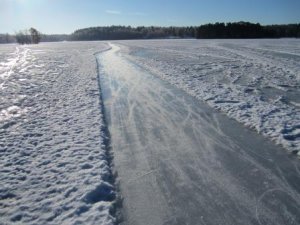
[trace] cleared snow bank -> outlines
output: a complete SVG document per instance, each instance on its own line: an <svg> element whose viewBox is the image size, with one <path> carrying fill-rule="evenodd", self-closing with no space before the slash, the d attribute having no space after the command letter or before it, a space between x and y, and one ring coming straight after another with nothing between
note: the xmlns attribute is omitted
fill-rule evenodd
<svg viewBox="0 0 300 225"><path fill-rule="evenodd" d="M105 145L107 136L104 123L97 74L97 65L93 52L107 49L107 45L100 42L82 43L56 43L42 44L35 46L20 47L12 46L8 48L0 46L1 50L0 78L1 83L0 102L0 224L97 224L106 225L115 223L114 208L116 195L113 178L110 166L110 157Z"/></svg>
<svg viewBox="0 0 300 225"><path fill-rule="evenodd" d="M203 101L249 127L253 128L262 134L294 153L299 153L300 143L300 40L285 39L281 40L178 40L130 41L118 42L124 46L123 50L131 61L140 65L158 75L165 80Z"/></svg>

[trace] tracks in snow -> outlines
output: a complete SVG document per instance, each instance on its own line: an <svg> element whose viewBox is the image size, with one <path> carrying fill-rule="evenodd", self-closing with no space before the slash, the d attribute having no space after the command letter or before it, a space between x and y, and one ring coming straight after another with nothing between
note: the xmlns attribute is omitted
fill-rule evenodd
<svg viewBox="0 0 300 225"><path fill-rule="evenodd" d="M103 116L99 110L100 98L99 88L95 71L96 65L93 53L94 49L105 49L105 44L99 43L49 43L36 46L28 46L30 50L26 56L27 64L23 64L21 59L13 68L13 72L9 77L4 90L0 92L0 107L4 107L14 104L27 109L27 113L17 118L10 118L4 121L0 121L0 216L0 224L11 224L15 223L28 224L93 224L110 225L115 224L114 212L115 194L107 151L104 146L106 137L103 132ZM20 101L16 98L19 94L25 96L24 100Z"/></svg>

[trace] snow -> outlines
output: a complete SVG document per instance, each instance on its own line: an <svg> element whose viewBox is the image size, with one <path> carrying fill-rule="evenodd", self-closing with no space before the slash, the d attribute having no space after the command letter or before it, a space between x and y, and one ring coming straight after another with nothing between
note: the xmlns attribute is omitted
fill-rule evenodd
<svg viewBox="0 0 300 225"><path fill-rule="evenodd" d="M154 108L161 123L175 131L182 125L177 122L184 118L187 134L191 126L203 139L203 144L212 151L202 151L212 161L210 154L216 150L220 156L223 150L223 143L230 142L229 138L220 139L216 149L210 142L217 133L212 128L207 139L198 123L199 121L209 128L211 120L206 120L197 114L185 115L191 109L181 109L181 105L192 107L193 100L186 104L184 96L177 96L180 103L172 108L168 103L172 97L179 93L172 89L173 96L162 91L165 96L159 96L146 85L138 88L138 82L144 80L135 80L145 69L183 90L193 96L267 137L299 156L300 134L300 73L300 40L284 39L282 40L182 40L122 41L116 42L120 47L106 54L101 65L96 63L96 54L111 48L106 42L45 43L32 46L0 45L0 212L1 224L93 224L108 225L116 223L116 206L117 196L111 159L110 142L105 121L103 105L100 89L98 68L105 65L106 72L112 71L116 77L119 71L129 69L123 78L129 84L128 89L137 91L142 98L136 97L131 91L131 98L149 106L144 109L133 104L128 115L120 109L126 105L110 103L117 108L112 114L121 120L127 116L132 117L134 126L129 129L145 131L126 134L126 124L122 124L115 129L115 140L122 139L117 133L131 135L137 134L143 140L149 138L151 145L134 148L129 143L123 153L143 150L151 146L157 150L154 162L158 162L161 154L166 159L168 152L161 152L161 146L150 140L163 141L155 119L144 126L153 125L152 136L142 138L149 130L139 126L153 118L143 118L138 110L147 110L149 116ZM125 165L128 160L128 170L118 171L126 176L125 182L134 183L135 179L156 176L158 169L147 164L141 152L141 156L119 157L119 161ZM185 149L191 152L186 162L192 161L197 149L187 147L196 143L181 142L176 146L165 140L166 150L176 150L178 155L178 163L172 173L188 163L181 164L181 150ZM145 192L143 188L153 184L149 183L131 190L134 199L136 189L142 197L148 193L153 199L149 207L158 214L162 214L164 207L156 208L161 196L152 197L151 189ZM238 155L228 147L237 164L245 164ZM178 121L169 118L170 109L180 115ZM145 81L153 82L153 88L160 82L149 75ZM179 142L171 133L161 130L167 138ZM155 98L162 97L160 107L156 108ZM219 177L217 172L225 168L220 166L214 177ZM143 219L151 217L147 210ZM143 198L139 198L140 206L144 204ZM274 186L282 183L275 179ZM119 89L114 82L111 88ZM191 140L182 133L178 133L184 138ZM162 176L161 182L169 181ZM258 148L259 143L250 143ZM145 170L134 170L146 166ZM285 160L282 167L288 167ZM119 49L123 58L118 57ZM207 171L212 170L207 163ZM143 95L148 101L142 100ZM171 185L176 183L173 179Z"/></svg>
<svg viewBox="0 0 300 225"><path fill-rule="evenodd" d="M110 154L105 144L107 137L101 105L101 98L99 89L96 60L93 53L107 49L107 45L101 42L88 43L81 43L61 43L43 44L32 46L0 45L0 52L0 195L0 224L99 224L103 225L114 224L116 220L114 213L116 195L110 160Z"/></svg>
<svg viewBox="0 0 300 225"><path fill-rule="evenodd" d="M257 131L292 152L300 150L300 67L300 40L294 39L282 39L278 40L164 40L142 41L123 41L117 43L123 46L123 53L128 54L128 59L157 75L163 79L201 100L206 102L211 106L225 113L230 117Z"/></svg>

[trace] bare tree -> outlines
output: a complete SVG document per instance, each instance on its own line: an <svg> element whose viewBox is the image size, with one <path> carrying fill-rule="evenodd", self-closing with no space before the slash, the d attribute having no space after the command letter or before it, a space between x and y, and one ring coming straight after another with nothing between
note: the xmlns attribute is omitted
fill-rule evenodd
<svg viewBox="0 0 300 225"><path fill-rule="evenodd" d="M30 28L29 30L31 37L31 41L33 44L37 44L39 43L41 39L41 35L40 32L39 32L34 28Z"/></svg>
<svg viewBox="0 0 300 225"><path fill-rule="evenodd" d="M31 39L27 30L23 30L25 31L20 31L17 33L16 34L16 39L18 43L23 45L24 44L29 44L31 43Z"/></svg>
<svg viewBox="0 0 300 225"><path fill-rule="evenodd" d="M15 35L16 37L17 42L20 44L38 44L40 42L41 36L40 32L38 32L35 28L31 28L28 30L20 31Z"/></svg>

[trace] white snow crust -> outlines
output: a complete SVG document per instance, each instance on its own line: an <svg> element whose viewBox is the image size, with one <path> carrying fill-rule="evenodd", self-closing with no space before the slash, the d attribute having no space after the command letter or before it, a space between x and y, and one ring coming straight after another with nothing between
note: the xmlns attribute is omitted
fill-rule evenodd
<svg viewBox="0 0 300 225"><path fill-rule="evenodd" d="M131 61L149 70L163 79L201 100L206 102L211 106L225 113L230 117L253 129L296 154L300 149L300 40L293 39L265 40L180 40L124 41L118 43L124 46L123 50Z"/></svg>
<svg viewBox="0 0 300 225"><path fill-rule="evenodd" d="M106 137L101 106L101 99L98 80L96 60L93 53L107 49L107 45L101 42L82 43L51 43L34 46L0 45L0 212L0 224L86 224L109 225L115 223L114 211L115 197L115 192L109 160L109 155L105 145Z"/></svg>

